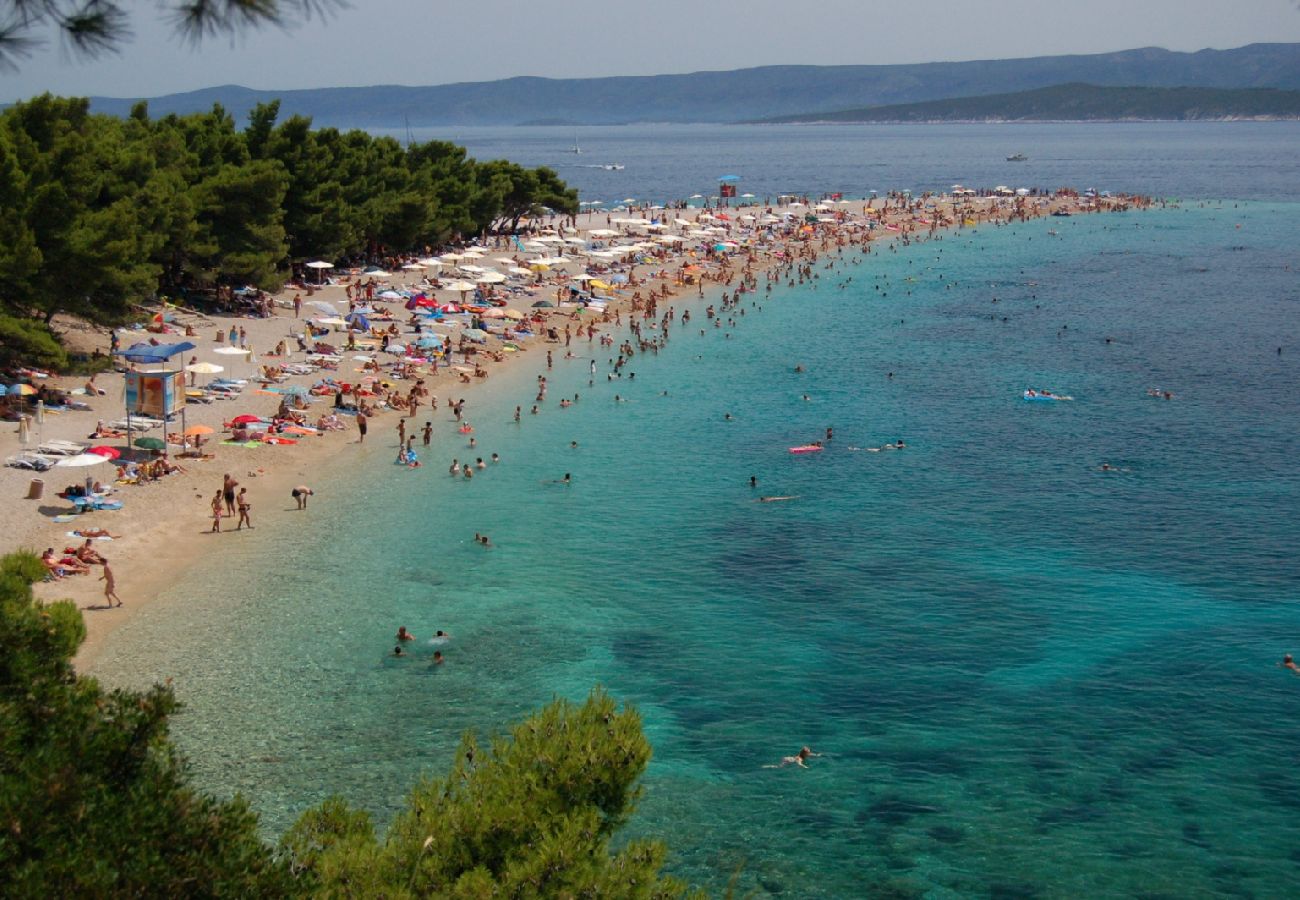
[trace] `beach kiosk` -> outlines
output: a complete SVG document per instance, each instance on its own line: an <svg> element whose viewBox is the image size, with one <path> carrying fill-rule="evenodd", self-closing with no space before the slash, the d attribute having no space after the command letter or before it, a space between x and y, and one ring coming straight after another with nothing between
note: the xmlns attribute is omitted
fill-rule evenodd
<svg viewBox="0 0 1300 900"><path fill-rule="evenodd" d="M127 448L131 446L133 416L154 418L165 422L179 411L184 426L186 397L184 371L167 368L157 368L139 371L134 370L124 373L127 432ZM118 353L129 361L156 365L165 364L175 355L194 349L195 345L188 341L175 344L159 344L139 343Z"/></svg>
<svg viewBox="0 0 1300 900"><path fill-rule="evenodd" d="M737 184L740 179L738 175L731 174L719 176L719 206L729 206L728 200L737 197Z"/></svg>

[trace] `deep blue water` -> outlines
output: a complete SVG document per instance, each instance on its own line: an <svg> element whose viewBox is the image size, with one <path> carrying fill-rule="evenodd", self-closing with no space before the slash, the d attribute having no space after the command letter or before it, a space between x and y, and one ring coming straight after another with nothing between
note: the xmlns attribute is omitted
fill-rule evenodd
<svg viewBox="0 0 1300 900"><path fill-rule="evenodd" d="M187 707L174 729L205 786L248 794L274 832L332 791L387 817L419 772L444 768L463 729L495 730L557 694L578 698L597 682L639 707L656 750L633 831L667 839L674 872L718 891L738 867L743 890L802 897L911 896L1277 895L1298 883L1300 836L1300 680L1276 666L1298 635L1300 294L1295 202L1187 202L1177 208L1060 220L964 233L821 270L813 284L777 285L732 326L713 330L698 313L660 355L634 359L635 380L588 382L588 359L557 361L545 410L528 416L541 354L507 377L497 399L470 401L479 447L471 451L444 416L426 469L396 469L386 442L345 447L311 508L310 524L262 503L277 537L257 546L223 541L224 559L203 561L172 591L178 602L150 607L112 637L98 675L132 683L173 675ZM453 632L445 666L383 658L396 625ZM503 461L471 482L446 477L447 462L496 451ZM805 743L824 753L807 771L763 768ZM1257 160L1265 151L1237 133L1202 125L1206 146L1245 140ZM787 453L831 426L836 436L818 456ZM1022 401L1026 385L1075 396L1059 405ZM1038 156L1030 130L998 146ZM1167 171L1151 193L1189 195ZM1283 174L1245 191L1283 196ZM1190 162L1186 183L1206 185L1216 176ZM1141 189L1133 171L1097 186ZM791 503L754 503L755 494L797 495ZM853 450L902 438L903 451ZM492 535L492 550L471 544L474 532ZM572 487L542 484L570 471ZM687 152L673 137L660 155Z"/></svg>
<svg viewBox="0 0 1300 900"><path fill-rule="evenodd" d="M413 140L450 140L465 146L477 159L508 158L523 165L549 165L580 191L581 199L614 205L628 198L655 202L716 194L719 175L739 174L738 193L754 193L758 200L784 192L813 195L836 191L863 198L872 190L946 191L953 185L1096 189L1169 197L1275 200L1293 195L1300 184L1300 122L1234 123L993 124L981 125L754 126L671 125L567 128L472 127L416 129ZM1016 152L1029 157L1025 163L1006 162ZM620 172L597 168L607 163L624 165ZM572 154L575 138L583 153Z"/></svg>

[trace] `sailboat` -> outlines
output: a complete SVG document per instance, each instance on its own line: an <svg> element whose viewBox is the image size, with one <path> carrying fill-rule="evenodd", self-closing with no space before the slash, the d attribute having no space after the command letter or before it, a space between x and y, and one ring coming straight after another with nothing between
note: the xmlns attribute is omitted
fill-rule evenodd
<svg viewBox="0 0 1300 900"><path fill-rule="evenodd" d="M571 152L576 155L577 154L581 154L582 152L578 142L577 134L575 131L575 137L573 146Z"/></svg>

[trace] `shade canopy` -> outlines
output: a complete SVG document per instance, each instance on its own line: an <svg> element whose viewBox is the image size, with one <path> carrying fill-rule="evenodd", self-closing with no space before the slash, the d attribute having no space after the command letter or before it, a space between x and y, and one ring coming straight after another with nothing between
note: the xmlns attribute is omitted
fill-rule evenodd
<svg viewBox="0 0 1300 900"><path fill-rule="evenodd" d="M199 362L185 367L187 372L198 374L215 374L224 371L224 367L214 363L204 362Z"/></svg>
<svg viewBox="0 0 1300 900"><path fill-rule="evenodd" d="M196 345L191 342L186 341L174 344L152 344L145 342L135 344L125 350L121 350L117 353L130 362L145 363L161 363L180 353L194 349Z"/></svg>

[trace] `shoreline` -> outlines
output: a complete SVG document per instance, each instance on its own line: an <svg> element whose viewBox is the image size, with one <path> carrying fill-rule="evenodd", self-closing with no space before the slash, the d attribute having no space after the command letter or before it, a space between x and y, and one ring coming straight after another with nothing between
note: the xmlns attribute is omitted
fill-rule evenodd
<svg viewBox="0 0 1300 900"><path fill-rule="evenodd" d="M64 534L84 524L124 535L120 541L96 542L96 549L111 560L126 606L110 610L101 603L101 584L93 572L35 586L38 600L72 599L84 612L87 636L74 662L80 671L92 670L104 651L106 639L144 607L159 601L167 588L210 549L202 544L229 538L208 535L210 492L228 471L249 489L256 540L283 538L284 510L276 506L295 484L306 483L322 494L342 476L336 465L353 458L341 448L358 440L351 424L342 432L304 438L295 447L216 447L214 460L181 460L188 470L145 486L123 486L117 494L127 505L119 512L95 512L66 523L51 522L51 494L61 486L63 469L38 473L6 468L0 486L14 497L29 477L46 481L45 504L33 509L31 500L10 504L0 520L6 526L2 550L72 546L81 542ZM670 274L628 286L639 292L659 289L664 306L689 300L694 308L716 302L743 271L758 277L794 258L799 247L819 254L844 241L854 246L869 243L883 249L972 226L998 225L1015 218L998 200L974 222L957 214L951 197L940 197L955 221L939 226L941 206L928 213L920 202L907 201L908 210L892 207L880 218L881 230L869 233L862 226L864 201L853 201L835 212L848 215L836 223L818 223L819 234L808 240L797 228L780 240L733 256L734 268L714 267L702 273L703 285L677 283L675 271L693 259L680 252L656 260L650 268ZM466 397L471 421L476 399L507 388L524 364L510 356L539 360L547 348L563 350L564 342L548 343L541 332L500 362L481 361L493 376L462 384L443 367L436 377L423 374L444 413L452 398ZM195 316L196 354L222 346L210 337L217 328L246 327L253 347L269 347L302 319L287 318L282 307L296 291L287 289L274 297L274 316L264 319ZM46 418L43 438L83 439L94 418L112 419L121 414L119 379L104 382L105 396L87 397L93 411ZM241 399L187 410L189 422L219 428L223 419L241 412L271 413L279 399L275 394L259 400L251 384ZM626 289L612 299L599 325L600 334L624 341L635 318L633 295ZM306 386L326 375L352 381L357 364L345 353L337 371L294 377L288 383ZM1041 218L1080 199L1068 194L1034 206L1024 218ZM371 441L392 442L385 430L395 426L398 417L385 414L372 420ZM578 213L579 233L604 228L611 214ZM569 310L550 309L544 326L564 327ZM15 434L7 428L0 441L8 456L19 451ZM701 208L666 212L697 226ZM317 299L344 295L340 285L311 294ZM1130 198L1116 198L1097 205L1129 208ZM757 206L725 210L733 217L763 210ZM87 469L68 470L67 482L79 482ZM539 285L538 297L549 298L557 284ZM241 363L230 374L248 375L252 364ZM426 406L417 415L444 422ZM623 225L621 235L641 237L632 226ZM50 380L69 388L77 379L57 378ZM729 270L728 281L710 277Z"/></svg>

